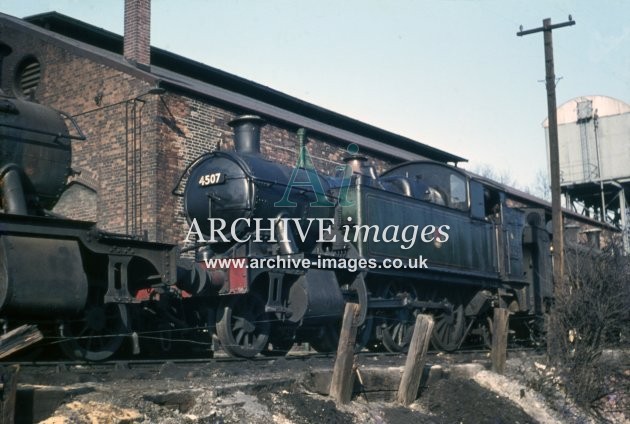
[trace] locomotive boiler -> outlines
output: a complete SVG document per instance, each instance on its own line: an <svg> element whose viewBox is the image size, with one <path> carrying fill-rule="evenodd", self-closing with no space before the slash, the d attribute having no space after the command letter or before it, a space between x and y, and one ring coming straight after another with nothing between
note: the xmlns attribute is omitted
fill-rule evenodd
<svg viewBox="0 0 630 424"><path fill-rule="evenodd" d="M326 197L330 188L328 179L320 178L313 169L301 168L290 168L265 159L260 155L260 131L263 124L262 119L256 116L246 115L229 122L234 129L235 152L218 151L202 156L191 165L190 172L184 194L184 208L189 222L195 219L202 233L210 236L210 223L216 217L227 228L229 236L227 243L222 239L212 248L223 250L234 245L233 235L242 235L248 232L247 223L251 223L253 219L266 220L277 218L298 218L302 217L325 218L332 216L334 204ZM292 239L279 246L285 255L307 247L294 245L296 241ZM288 183L292 178L301 189L285 194ZM289 200L290 194L295 194L298 201ZM282 198L286 198L285 205L280 205ZM284 229L279 228L277 233L285 233ZM316 181L320 184L313 185L311 181ZM305 182L309 185L302 185L298 182ZM236 228L232 229L236 222Z"/></svg>
<svg viewBox="0 0 630 424"><path fill-rule="evenodd" d="M65 186L67 178L71 170L71 137L62 116L57 112L47 107L15 98L0 97L0 111L2 118L0 133L2 141L0 145L0 175L2 179L2 206L5 213L20 214L42 214L41 208L51 208L60 196Z"/></svg>

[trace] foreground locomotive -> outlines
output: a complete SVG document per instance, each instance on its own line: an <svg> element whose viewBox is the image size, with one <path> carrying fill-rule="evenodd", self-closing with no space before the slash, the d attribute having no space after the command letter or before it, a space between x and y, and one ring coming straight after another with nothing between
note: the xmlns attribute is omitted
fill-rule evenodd
<svg viewBox="0 0 630 424"><path fill-rule="evenodd" d="M130 332L130 306L139 302L134 294L143 288L155 286L175 284L177 252L174 246L140 241L99 231L94 223L65 219L54 215L49 210L59 199L71 170L71 140L85 137L70 135L65 122L71 119L57 111L35 103L0 95L0 172L2 208L0 215L0 319L4 332L22 323L36 323L42 331L70 357L88 360L105 360L118 350Z"/></svg>
<svg viewBox="0 0 630 424"><path fill-rule="evenodd" d="M310 166L302 138L299 166L294 169L265 160L260 154L260 117L244 116L232 122L235 132L235 151L206 153L191 165L184 194L185 209L191 233L197 237L195 260L187 283L179 282L186 291L211 298L217 309L216 332L225 351L238 356L285 352L295 341L309 342L316 350L328 351L336 348L339 321L346 301L361 304L359 345L398 352L407 348L416 314L429 312L436 318L433 346L444 351L456 350L470 334L488 336L487 320L493 307L508 307L518 322L529 325L544 314L552 296L549 245L543 210L511 207L502 187L456 168L428 161L402 163L379 176L359 156L348 157L346 169L338 178L321 178Z"/></svg>

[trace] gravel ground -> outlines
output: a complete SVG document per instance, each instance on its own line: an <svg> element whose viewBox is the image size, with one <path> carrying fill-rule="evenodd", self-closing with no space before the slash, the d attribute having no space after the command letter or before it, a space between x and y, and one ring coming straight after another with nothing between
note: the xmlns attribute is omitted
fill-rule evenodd
<svg viewBox="0 0 630 424"><path fill-rule="evenodd" d="M302 376L314 369L332 367L333 358L314 358L305 360L253 361L178 365L170 363L159 366L105 371L89 367L59 373L48 369L24 370L20 377L20 384L42 384L66 387L77 394L68 397L49 413L45 423L154 423L158 424L193 423L375 423L433 423L437 424L466 423L494 424L509 423L544 423L587 422L582 420L568 421L546 407L544 399L523 384L516 376L503 377L484 370L478 364L470 376L452 373L450 377L435 380L422 390L419 399L407 408L388 401L392 395L373 391L357 395L350 404L337 406L329 397L317 394L303 384ZM369 358L370 366L389 367L400 365L405 361L401 356L377 359ZM520 358L509 361L508 370L515 374L527 360ZM448 369L449 358L442 358L443 367Z"/></svg>
<svg viewBox="0 0 630 424"><path fill-rule="evenodd" d="M77 396L74 400L59 407L45 423L115 423L128 422L169 424L174 423L285 423L305 424L312 423L434 423L438 424L465 423L521 423L537 423L514 404L469 380L441 380L414 404L407 408L379 401L368 403L361 399L356 399L350 404L338 408L328 397L307 393L299 388L294 388L266 391L239 390L220 396L213 390L196 387L192 390L169 390L166 398L159 393L143 394L125 387L126 383L107 388L101 387L90 393Z"/></svg>

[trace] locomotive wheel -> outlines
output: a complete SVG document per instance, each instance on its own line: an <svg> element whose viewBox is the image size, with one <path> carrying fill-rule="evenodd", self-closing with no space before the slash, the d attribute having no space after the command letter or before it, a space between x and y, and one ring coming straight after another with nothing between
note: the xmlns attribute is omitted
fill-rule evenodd
<svg viewBox="0 0 630 424"><path fill-rule="evenodd" d="M291 324L288 325L276 319L271 325L271 331L267 345L261 352L262 355L270 357L279 356L284 356L292 349L295 339L296 327Z"/></svg>
<svg viewBox="0 0 630 424"><path fill-rule="evenodd" d="M434 315L435 323L431 339L433 346L437 349L442 351L451 352L458 349L464 336L465 328L465 322L464 307L462 303L456 300L452 305L452 309L440 311Z"/></svg>
<svg viewBox="0 0 630 424"><path fill-rule="evenodd" d="M382 327L382 344L388 351L396 353L407 351L413 332L415 321L415 316L412 310L404 307L385 315ZM415 287L409 283L403 282L389 282L384 288L381 297L388 299L393 299L398 297L405 296L412 300L417 299L417 293Z"/></svg>
<svg viewBox="0 0 630 424"><path fill-rule="evenodd" d="M246 357L252 357L261 352L266 346L269 340L271 326L269 316L265 311L265 303L257 293L247 293L249 294L232 296L223 300L222 304L217 313L217 335L224 350L231 356Z"/></svg>
<svg viewBox="0 0 630 424"><path fill-rule="evenodd" d="M93 305L88 307L79 319L64 321L60 327L60 335L63 339L60 345L62 352L69 358L74 360L95 361L102 361L108 359L120 348L129 329L129 314L125 304L108 303L101 305Z"/></svg>

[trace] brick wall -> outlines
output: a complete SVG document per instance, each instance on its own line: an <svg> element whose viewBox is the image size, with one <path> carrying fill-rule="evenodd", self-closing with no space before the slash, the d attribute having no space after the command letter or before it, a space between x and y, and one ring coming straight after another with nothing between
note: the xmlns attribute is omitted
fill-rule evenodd
<svg viewBox="0 0 630 424"><path fill-rule="evenodd" d="M181 198L173 195L172 191L186 166L203 153L217 149L233 150L232 129L226 124L237 115L253 112L226 108L204 98L196 98L184 93L168 92L160 96L151 94L142 95L152 86L145 81L24 33L2 31L0 25L0 40L11 46L13 53L5 59L2 86L10 94L13 90L13 76L21 58L26 54L33 54L42 64L42 79L35 93L35 100L73 115L88 139L74 142L72 168L81 174L72 178L96 191L96 195L75 195L78 203L74 209L65 204L63 209L71 218L97 221L100 228L119 233L134 230L136 235L148 235L149 240L174 243L183 240L187 230ZM295 165L297 140L296 131L276 122L270 122L262 130L261 155L291 167ZM307 145L315 166L322 174L333 175L346 154L347 143L311 134ZM362 151L380 172L392 164L372 152Z"/></svg>

